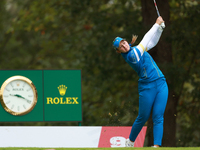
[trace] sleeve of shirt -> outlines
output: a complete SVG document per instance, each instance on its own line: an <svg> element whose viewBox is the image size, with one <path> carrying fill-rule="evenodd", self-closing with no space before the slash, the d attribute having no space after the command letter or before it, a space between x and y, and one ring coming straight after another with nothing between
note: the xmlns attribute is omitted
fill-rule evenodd
<svg viewBox="0 0 200 150"><path fill-rule="evenodd" d="M158 42L162 33L162 30L158 29L160 28L160 24L159 26L156 22L152 27L145 35L139 45L137 45L137 47L139 50L142 56L145 50L146 51L147 51L154 47Z"/></svg>
<svg viewBox="0 0 200 150"><path fill-rule="evenodd" d="M128 59L130 62L135 64L139 62L142 56L139 49L137 47L133 47L131 51L130 51L128 55Z"/></svg>
<svg viewBox="0 0 200 150"><path fill-rule="evenodd" d="M163 30L160 30L160 29L156 31L152 38L147 45L147 51L151 49L156 45L157 45L158 42L161 36Z"/></svg>

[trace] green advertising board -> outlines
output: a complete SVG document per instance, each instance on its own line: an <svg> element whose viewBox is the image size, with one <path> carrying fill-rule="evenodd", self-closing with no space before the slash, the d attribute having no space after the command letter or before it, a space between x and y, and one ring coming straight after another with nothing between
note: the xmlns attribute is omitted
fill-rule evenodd
<svg viewBox="0 0 200 150"><path fill-rule="evenodd" d="M81 80L81 70L0 70L0 80L1 90L0 95L1 99L0 114L0 122L16 122L55 121L82 121L82 103ZM24 112L19 112L26 109L28 109ZM35 99L35 104L30 104L34 101ZM32 83L28 84L29 79ZM36 91L36 94L33 93Z"/></svg>
<svg viewBox="0 0 200 150"><path fill-rule="evenodd" d="M81 77L81 72L78 70L72 70L67 72L64 70L57 71L51 70L44 70L44 103L44 111L45 121L63 121L67 120L72 121L82 120L82 116L79 114L82 114L82 109L81 90L81 80L80 75ZM60 80L55 80L55 79L59 79Z"/></svg>

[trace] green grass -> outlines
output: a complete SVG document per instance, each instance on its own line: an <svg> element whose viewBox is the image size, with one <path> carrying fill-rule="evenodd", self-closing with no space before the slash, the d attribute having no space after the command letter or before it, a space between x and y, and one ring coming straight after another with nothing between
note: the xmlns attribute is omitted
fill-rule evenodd
<svg viewBox="0 0 200 150"><path fill-rule="evenodd" d="M142 148L0 148L0 150L112 150L110 149L115 150L125 150L123 149L128 150L200 150L200 147L172 147L174 148L170 147L165 147L157 148L146 147Z"/></svg>

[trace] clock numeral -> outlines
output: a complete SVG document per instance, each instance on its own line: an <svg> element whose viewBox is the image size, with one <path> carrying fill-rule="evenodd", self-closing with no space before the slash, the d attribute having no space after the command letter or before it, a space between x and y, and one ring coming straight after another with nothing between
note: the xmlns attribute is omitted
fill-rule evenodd
<svg viewBox="0 0 200 150"><path fill-rule="evenodd" d="M25 87L26 83L25 84L24 82L23 87Z"/></svg>
<svg viewBox="0 0 200 150"><path fill-rule="evenodd" d="M33 95L28 95L28 97L33 97Z"/></svg>
<svg viewBox="0 0 200 150"><path fill-rule="evenodd" d="M11 83L12 88L13 86L13 84Z"/></svg>
<svg viewBox="0 0 200 150"><path fill-rule="evenodd" d="M30 91L32 89L30 88L26 91Z"/></svg>
<svg viewBox="0 0 200 150"><path fill-rule="evenodd" d="M23 105L24 109L26 109L26 107L27 106Z"/></svg>
<svg viewBox="0 0 200 150"><path fill-rule="evenodd" d="M4 104L9 104L11 102L9 101L8 101Z"/></svg>
<svg viewBox="0 0 200 150"><path fill-rule="evenodd" d="M9 93L10 91L10 90L6 88L5 88Z"/></svg>
<svg viewBox="0 0 200 150"><path fill-rule="evenodd" d="M19 105L17 109L18 109L19 112L20 110L20 106Z"/></svg>
<svg viewBox="0 0 200 150"><path fill-rule="evenodd" d="M14 107L14 105L12 105L11 109L15 108Z"/></svg>
<svg viewBox="0 0 200 150"><path fill-rule="evenodd" d="M4 97L9 97L9 95L4 95Z"/></svg>

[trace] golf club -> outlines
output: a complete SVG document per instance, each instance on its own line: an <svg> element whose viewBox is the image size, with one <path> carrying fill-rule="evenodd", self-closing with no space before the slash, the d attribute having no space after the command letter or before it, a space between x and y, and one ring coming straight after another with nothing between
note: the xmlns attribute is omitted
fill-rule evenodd
<svg viewBox="0 0 200 150"><path fill-rule="evenodd" d="M155 6L157 13L157 14L159 18L160 14L155 0L154 1ZM161 24L162 28L165 28L165 26L164 22Z"/></svg>

